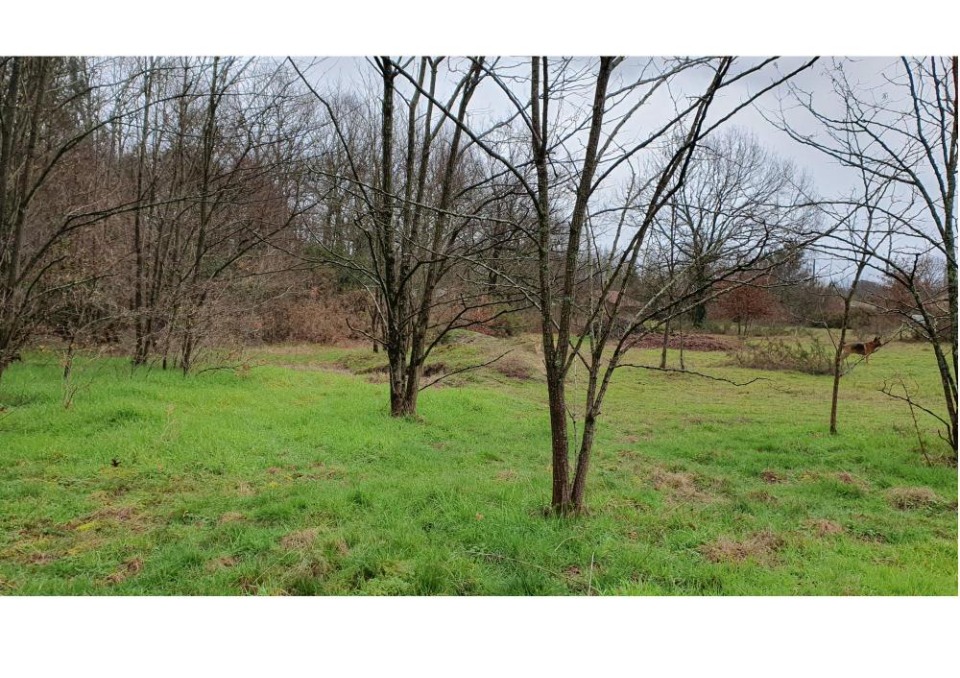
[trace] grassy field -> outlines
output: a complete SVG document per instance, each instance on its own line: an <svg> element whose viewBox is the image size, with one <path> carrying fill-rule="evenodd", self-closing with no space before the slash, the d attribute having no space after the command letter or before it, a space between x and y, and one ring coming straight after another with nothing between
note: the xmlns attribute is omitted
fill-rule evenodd
<svg viewBox="0 0 960 678"><path fill-rule="evenodd" d="M688 352L686 367L740 381L759 375L769 378L742 388L693 376L624 369L618 373L605 408L588 489L589 515L569 519L543 517L550 490L548 412L533 338L502 341L464 333L434 357L448 371L511 347L515 351L497 365L453 377L421 395L419 422L389 418L380 357L367 350L300 346L260 350L251 356L253 367L209 371L188 378L155 369L133 372L122 358L80 364L73 407L65 410L56 354L31 352L5 374L0 391L0 592L7 594L196 594L767 595L957 595L957 471L942 462L943 449L928 418L919 420L932 463L923 460L907 407L877 392L886 379L899 375L915 380L923 400L937 408L938 391L931 351L919 344L891 344L844 378L839 436L827 435L831 377L737 369L723 352ZM657 351L636 351L630 361L655 365Z"/></svg>

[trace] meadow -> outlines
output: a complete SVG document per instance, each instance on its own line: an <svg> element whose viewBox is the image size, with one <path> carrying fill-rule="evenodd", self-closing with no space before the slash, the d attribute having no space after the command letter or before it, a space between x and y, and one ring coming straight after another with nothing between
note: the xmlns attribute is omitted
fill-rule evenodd
<svg viewBox="0 0 960 678"><path fill-rule="evenodd" d="M940 399L931 351L922 344L892 343L843 378L838 436L827 434L831 377L737 368L725 352L686 352L687 368L739 382L764 377L744 387L687 374L621 369L604 408L587 495L588 513L571 519L545 516L550 488L548 416L534 337L500 340L463 332L434 355L434 377L512 349L500 363L452 376L421 394L418 420L390 418L380 355L364 347L283 346L255 349L235 368L210 370L184 378L179 372L131 368L125 358L79 358L71 404L66 408L58 353L36 349L5 373L0 389L0 593L76 595L957 595L957 474L929 416L917 412L923 451L908 406L879 392L886 381L903 376L935 410ZM633 350L629 362L656 365L658 350Z"/></svg>

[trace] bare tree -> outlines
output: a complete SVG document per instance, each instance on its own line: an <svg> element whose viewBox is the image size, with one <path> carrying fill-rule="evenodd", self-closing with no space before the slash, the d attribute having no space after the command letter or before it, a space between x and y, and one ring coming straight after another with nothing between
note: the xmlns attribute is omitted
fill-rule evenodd
<svg viewBox="0 0 960 678"><path fill-rule="evenodd" d="M71 238L83 229L131 209L132 204L114 196L110 173L99 171L107 126L118 114L107 105L104 92L119 83L99 82L98 69L105 69L109 61L69 58L1 57L0 62L0 376L57 303L57 298L72 286L90 278L90 271L78 272L76 277L64 277ZM59 265L61 276L50 275Z"/></svg>
<svg viewBox="0 0 960 678"><path fill-rule="evenodd" d="M239 264L256 252L265 250L266 242L289 230L316 201L303 190L306 171L302 148L308 120L298 93L289 91L293 76L279 63L215 57L132 61L135 78L140 81L137 117L127 115L120 130L133 129L122 163L130 176L128 189L136 206L129 218L133 252L131 307L135 339L132 364L143 365L158 347L165 367L171 359L187 374L195 365L198 350L224 309L225 295L242 272Z"/></svg>
<svg viewBox="0 0 960 678"><path fill-rule="evenodd" d="M816 126L814 131L806 131L794 115L789 122L782 113L776 124L798 142L816 150L876 182L890 182L892 189L875 194L872 206L875 218L888 224L885 237L876 239L881 244L869 248L868 266L891 278L908 294L913 303L900 311L905 322L916 328L931 345L938 368L946 411L947 431L945 438L957 454L957 257L956 224L958 132L957 113L957 57L907 58L903 57L883 71L881 87L868 88L852 83L841 61L829 72L840 108L836 113L799 88L792 88L792 101ZM933 256L942 268L942 290L931 295L921 285L923 263Z"/></svg>
<svg viewBox="0 0 960 678"><path fill-rule="evenodd" d="M734 128L699 146L685 182L667 205L659 235L669 237L679 266L685 269L688 287L706 290L714 268L722 269L731 258L736 259L741 251L754 249L769 224L779 224L786 228L793 228L793 224L816 219L808 178L789 162L779 158L764 149L751 134ZM706 304L701 301L693 307L692 322L694 327L703 327L707 317ZM749 292L743 290L740 294L746 302Z"/></svg>
<svg viewBox="0 0 960 678"><path fill-rule="evenodd" d="M456 77L445 103L439 103L443 58L426 57L399 61L387 56L371 59L379 82L378 126L375 144L357 147L355 131L331 96L312 90L325 109L334 134L334 150L346 166L318 171L332 193L343 187L352 195L353 222L361 237L362 252L343 253L321 236L312 240L322 253L314 261L334 264L351 271L370 289L375 308L369 339L383 346L388 360L391 415L397 416L415 415L424 366L431 352L449 331L475 324L470 312L494 305L480 293L449 282L463 260L492 246L488 229L473 228L478 222L497 221L485 208L490 201L481 165L472 158L463 130L473 96L484 74L482 59ZM374 153L375 163L364 162L363 153ZM401 74L411 78L413 88L400 78ZM396 101L406 95L401 112Z"/></svg>
<svg viewBox="0 0 960 678"><path fill-rule="evenodd" d="M581 511L598 419L610 381L633 338L646 331L648 322L665 314L659 293L626 313L628 296L652 223L683 184L697 146L711 132L766 88L710 120L716 92L767 67L772 59L736 70L733 59L654 60L625 69L623 58L603 57L597 62L533 57L527 66L528 78L518 79L516 63L483 65L484 72L507 100L528 147L521 157L510 146L487 141L460 122L472 141L514 177L532 208L536 220L523 231L536 247L537 269L531 280L505 280L523 292L540 314L541 339L546 373L552 444L552 510L562 515ZM685 72L697 68L709 69L708 85L697 95L677 103L673 113L645 133L637 134L635 114ZM656 170L612 199L608 190L624 170L638 172L637 155L673 137L681 139ZM574 416L568 400L569 378L574 364L585 366L584 406L580 416ZM604 220L612 221L607 247L600 243L599 228ZM678 299L671 310L688 310L690 295ZM797 71L771 81L770 89ZM571 443L576 453L571 469Z"/></svg>

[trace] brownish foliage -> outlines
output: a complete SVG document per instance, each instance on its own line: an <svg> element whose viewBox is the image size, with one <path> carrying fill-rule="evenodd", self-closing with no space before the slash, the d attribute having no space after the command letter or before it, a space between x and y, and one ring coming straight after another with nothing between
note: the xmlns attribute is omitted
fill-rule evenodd
<svg viewBox="0 0 960 678"><path fill-rule="evenodd" d="M230 556L222 556L209 561L205 565L206 571L213 572L222 569L234 567L238 561L234 558Z"/></svg>
<svg viewBox="0 0 960 678"><path fill-rule="evenodd" d="M817 375L832 374L834 365L831 350L814 336L810 341L804 341L798 338L793 340L774 339L744 344L730 353L737 366L753 369L794 371Z"/></svg>
<svg viewBox="0 0 960 678"><path fill-rule="evenodd" d="M495 370L501 374L509 378L521 380L528 380L534 377L535 372L528 364L521 359L510 356L507 356L493 364Z"/></svg>
<svg viewBox="0 0 960 678"><path fill-rule="evenodd" d="M267 343L286 342L305 342L331 345L346 341L362 340L370 325L367 294L362 291L336 292L314 287L306 294L290 299L281 300L273 304L251 328Z"/></svg>
<svg viewBox="0 0 960 678"><path fill-rule="evenodd" d="M687 472L673 472L657 469L651 474L651 480L655 489L666 493L672 500L687 502L691 501L702 502L710 501L713 497L708 493L701 490L698 486L696 476Z"/></svg>

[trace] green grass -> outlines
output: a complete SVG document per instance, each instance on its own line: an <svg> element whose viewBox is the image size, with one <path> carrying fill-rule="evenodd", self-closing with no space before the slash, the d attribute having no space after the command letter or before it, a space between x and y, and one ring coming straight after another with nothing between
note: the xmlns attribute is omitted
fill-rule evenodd
<svg viewBox="0 0 960 678"><path fill-rule="evenodd" d="M623 369L616 378L603 413L588 490L589 514L569 520L543 516L550 490L548 412L533 341L461 335L433 358L452 370L512 346L509 369L465 372L421 394L419 422L389 418L386 390L375 370L385 359L364 349L285 347L258 351L254 369L212 371L184 379L179 373L130 369L121 358L80 366L80 384L72 408L64 410L58 363L50 352L29 354L3 376L0 397L0 592L8 594L224 594L741 595L957 595L957 472L938 457L946 452L929 419L919 420L934 464L924 463L907 408L877 392L885 380L899 374L917 381L923 401L938 408L936 375L930 350L915 344L890 344L843 380L839 436L827 436L830 377L735 369L723 353L687 353L687 367L740 381L759 375L770 379L741 388L692 376ZM655 364L658 351L637 351L630 361Z"/></svg>

